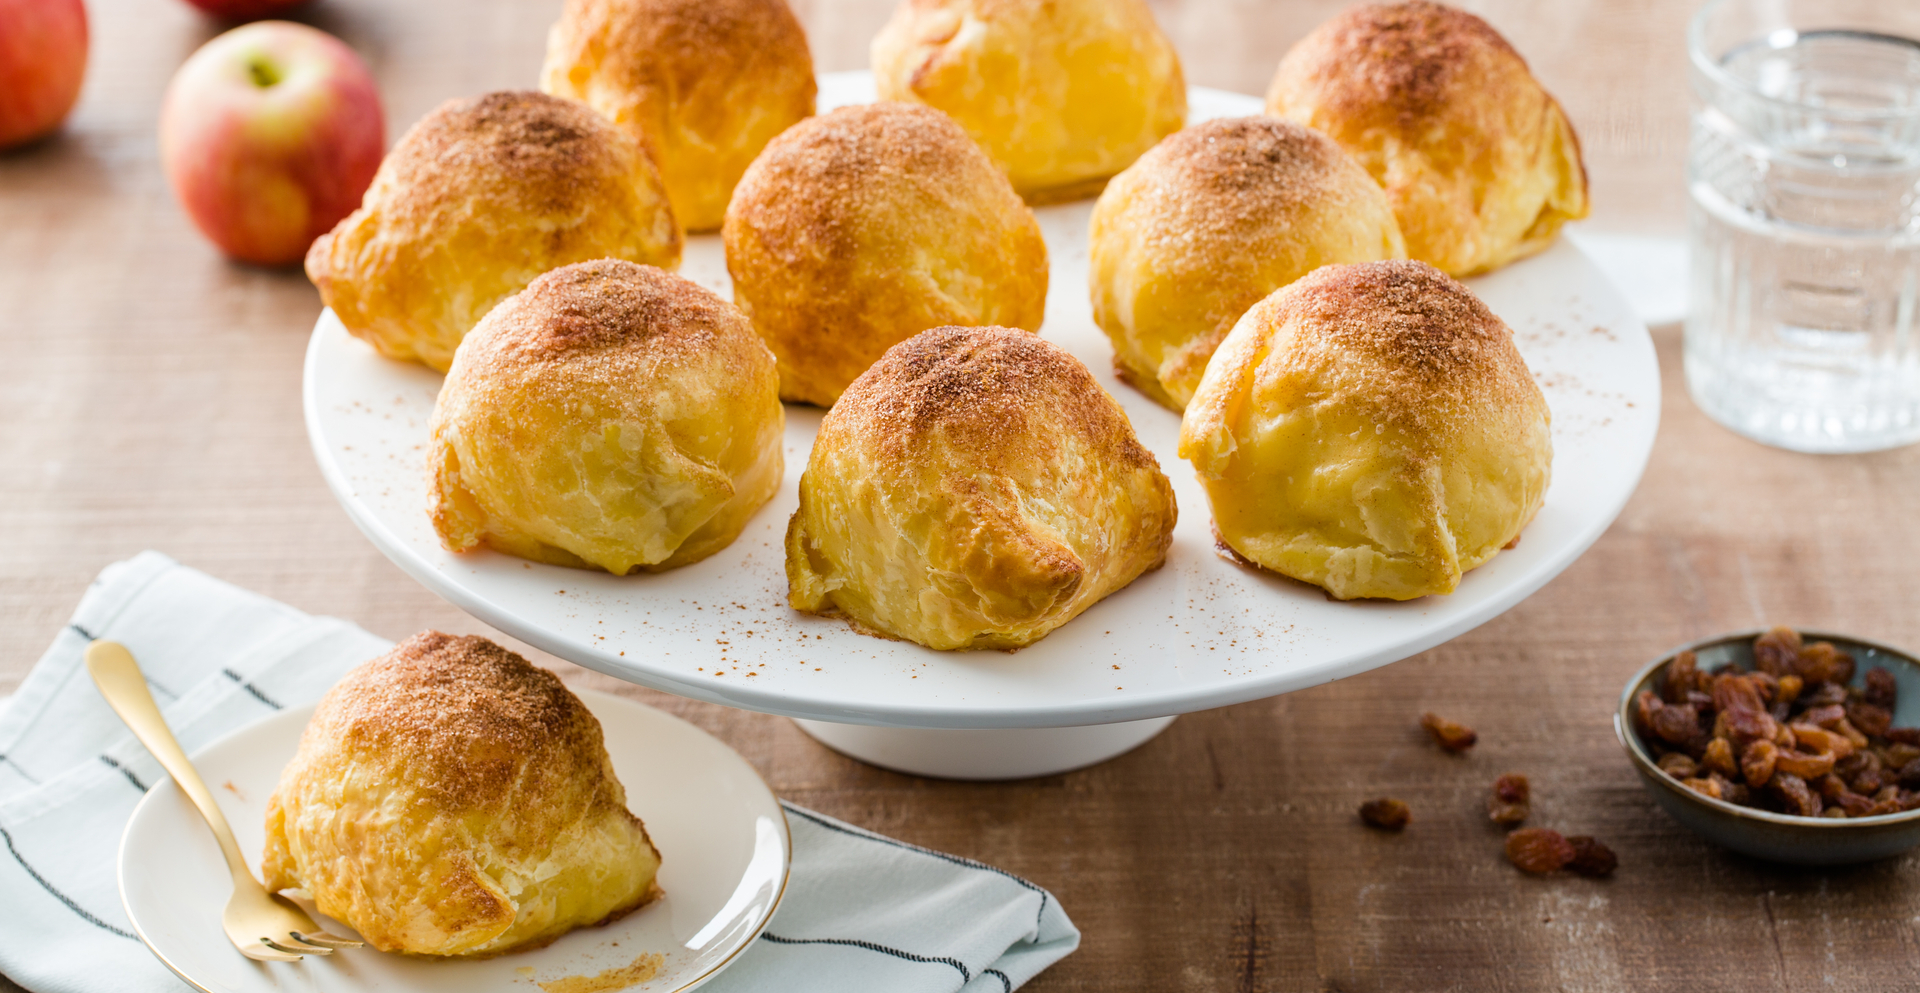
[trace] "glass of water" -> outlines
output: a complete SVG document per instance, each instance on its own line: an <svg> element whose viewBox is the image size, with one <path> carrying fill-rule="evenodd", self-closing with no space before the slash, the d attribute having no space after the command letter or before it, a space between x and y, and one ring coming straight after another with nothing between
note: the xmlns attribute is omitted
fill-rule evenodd
<svg viewBox="0 0 1920 993"><path fill-rule="evenodd" d="M1713 0L1693 18L1688 39L1695 99L1689 165L1692 288L1685 338L1685 372L1694 402L1725 426L1767 444L1808 452L1862 452L1920 441L1920 159L1920 0Z"/></svg>

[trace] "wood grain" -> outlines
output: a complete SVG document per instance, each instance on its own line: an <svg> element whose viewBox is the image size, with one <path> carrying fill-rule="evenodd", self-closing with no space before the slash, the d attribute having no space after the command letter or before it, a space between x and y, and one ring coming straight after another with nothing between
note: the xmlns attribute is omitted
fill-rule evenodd
<svg viewBox="0 0 1920 993"><path fill-rule="evenodd" d="M1642 487L1616 525L1562 577L1508 614L1451 643L1383 670L1284 697L1186 717L1139 751L1092 770L1023 783L979 785L921 780L865 767L824 750L782 719L667 698L528 652L578 684L617 690L691 718L741 750L784 797L886 833L1002 866L1052 888L1087 935L1081 950L1031 984L1032 991L1780 990L1909 988L1920 960L1920 864L1912 858L1823 873L1770 867L1707 847L1651 806L1616 747L1607 715L1625 677L1666 645L1762 622L1817 626L1920 647L1908 573L1920 550L1920 449L1838 459L1793 455L1748 443L1705 421L1680 386L1677 329L1656 331L1666 383L1663 427ZM94 59L79 112L58 137L0 157L0 535L0 693L15 687L101 566L149 547L308 611L340 615L393 639L423 628L488 631L406 579L359 536L327 492L310 457L300 417L299 366L318 298L300 275L225 264L175 207L156 166L154 119L167 76L218 27L175 0L93 0ZM1495 1L1470 5L1506 32L1568 109L1584 140L1601 228L1676 231L1686 119L1682 26L1690 5L1644 0ZM443 99L534 82L554 0L321 0L300 14L359 49L380 79L394 133ZM1197 83L1259 93L1285 49L1341 1L1163 0L1155 5ZM1615 879L1525 878L1506 865L1479 805L1494 776L1510 770L1533 777L1536 824L1600 836L1622 856ZM892 0L796 0L823 71L858 67ZM1473 724L1482 744L1458 758L1425 745L1414 719L1430 708ZM1409 800L1416 820L1401 836L1361 828L1353 810L1378 794Z"/></svg>

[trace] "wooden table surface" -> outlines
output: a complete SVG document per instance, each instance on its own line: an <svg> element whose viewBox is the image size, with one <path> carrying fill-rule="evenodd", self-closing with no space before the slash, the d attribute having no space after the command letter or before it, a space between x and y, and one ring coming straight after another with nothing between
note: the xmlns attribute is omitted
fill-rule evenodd
<svg viewBox="0 0 1920 993"><path fill-rule="evenodd" d="M1920 646L1907 571L1920 554L1920 449L1856 457L1808 457L1761 448L1707 422L1681 387L1676 327L1654 329L1666 385L1664 422L1644 483L1615 526L1564 575L1519 607L1456 641L1382 670L1288 696L1185 717L1138 751L1091 770L1015 784L957 784L887 773L831 754L782 719L664 697L531 653L576 684L615 689L690 718L739 749L784 797L879 831L1002 866L1052 889L1086 934L1082 949L1030 984L1034 991L1784 990L1913 988L1920 957L1920 864L1911 858L1817 873L1769 866L1710 848L1651 806L1613 740L1608 714L1626 676L1667 645L1728 629L1783 622ZM94 55L80 109L56 138L0 157L0 694L15 688L101 566L149 547L309 611L343 616L391 639L425 628L487 630L414 584L363 540L323 486L300 417L300 361L319 301L302 275L228 265L188 225L157 170L154 121L164 84L178 63L219 28L177 0L92 0ZM1585 142L1600 229L1676 233L1684 213L1679 171L1685 143L1684 4L1668 0L1492 0L1471 4L1510 37L1568 109ZM358 48L380 79L393 135L442 99L534 83L556 0L320 0L300 15ZM1340 0L1158 0L1192 82L1261 93L1279 55ZM1600 836L1622 859L1612 880L1524 877L1508 865L1479 805L1492 778L1511 769L1533 778L1536 824ZM797 0L822 71L857 68L893 0ZM1477 726L1482 744L1463 758L1427 746L1414 720L1430 708ZM1355 805L1383 793L1409 800L1416 819L1401 836L1361 828Z"/></svg>

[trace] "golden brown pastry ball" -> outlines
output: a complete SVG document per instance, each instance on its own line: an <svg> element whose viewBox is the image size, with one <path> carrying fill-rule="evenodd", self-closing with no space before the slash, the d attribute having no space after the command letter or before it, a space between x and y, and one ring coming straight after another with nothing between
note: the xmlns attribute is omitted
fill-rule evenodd
<svg viewBox="0 0 1920 993"><path fill-rule="evenodd" d="M904 0L872 44L871 59L879 95L883 100L912 101L939 108L960 123L1009 175L1016 190L1032 204L1059 202L1097 194L1105 181L1186 121L1186 89L1178 57L1143 0Z"/></svg>
<svg viewBox="0 0 1920 993"><path fill-rule="evenodd" d="M729 545L782 481L784 420L772 357L737 309L703 288L664 270L617 260L599 260L550 271L490 312L462 344L440 392L431 421L429 456L433 524L448 548L461 552L483 544L512 555L567 566L597 567L621 576L635 569L658 572L697 561Z"/></svg>
<svg viewBox="0 0 1920 993"><path fill-rule="evenodd" d="M815 112L816 82L805 33L784 0L570 0L551 31L541 86L545 92L586 102L645 142L659 167L678 220L689 232L718 230L729 198L742 173L772 137Z"/></svg>
<svg viewBox="0 0 1920 993"><path fill-rule="evenodd" d="M824 418L799 488L799 503L786 537L790 605L802 611L844 615L860 626L937 649L1008 649L1030 644L1164 561L1177 515L1171 487L1152 454L1139 443L1124 412L1075 357L1037 336L1013 329L944 327L928 330L894 347L852 385Z"/></svg>
<svg viewBox="0 0 1920 993"><path fill-rule="evenodd" d="M1286 53L1268 92L1267 111L1322 131L1341 144L1387 189L1411 256L1459 277L1485 271L1545 249L1563 223L1588 213L1586 178L1577 138L1561 107L1532 77L1525 62L1493 28L1475 15L1427 0L1354 6L1321 26Z"/></svg>
<svg viewBox="0 0 1920 993"><path fill-rule="evenodd" d="M1038 330L1044 315L1048 270L1046 249L1036 220L991 162L954 122L936 110L907 104L883 103L845 108L800 123L773 141L745 174L728 210L723 239L736 300L779 360L781 398L827 406L891 346L931 327L943 325L1000 325Z"/></svg>
<svg viewBox="0 0 1920 993"><path fill-rule="evenodd" d="M1537 512L1548 483L1551 459L1549 410L1505 324L1466 288L1423 262L1385 261L1323 267L1253 306L1220 345L1183 420L1179 455L1193 464L1211 503L1217 535L1240 556L1266 568L1321 586L1338 599L1374 597L1402 600L1454 590L1463 575L1515 539Z"/></svg>
<svg viewBox="0 0 1920 993"><path fill-rule="evenodd" d="M1094 209L1090 230L1090 277L1094 318L1114 344L1116 367L1122 378L1176 413L1186 407L1216 346L1250 305L1321 265L1406 257L1401 236L1384 192L1337 144L1310 129L1266 116L1204 122L1168 137L1110 183Z"/></svg>
<svg viewBox="0 0 1920 993"><path fill-rule="evenodd" d="M672 268L679 263L683 239L657 172L638 142L580 103L533 92L498 92L443 104L412 127L383 161L361 207L312 244L306 259L306 272L347 329L392 359L414 359L445 372L461 339L493 306L551 268L605 256Z"/></svg>
<svg viewBox="0 0 1920 993"><path fill-rule="evenodd" d="M632 814L605 748L600 723L554 675L483 638L427 631L351 671L321 699L268 805L263 870L268 890L304 889L324 914L345 922L379 950L424 955L484 957L550 942L573 928L612 921L657 897L660 858L640 820Z"/></svg>

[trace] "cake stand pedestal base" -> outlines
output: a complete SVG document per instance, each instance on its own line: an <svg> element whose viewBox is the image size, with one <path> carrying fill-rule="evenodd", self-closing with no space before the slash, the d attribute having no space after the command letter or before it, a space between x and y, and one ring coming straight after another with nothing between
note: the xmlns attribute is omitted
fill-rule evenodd
<svg viewBox="0 0 1920 993"><path fill-rule="evenodd" d="M1171 716L1123 723L1059 728L971 730L897 728L842 724L799 719L794 722L808 735L837 752L876 766L926 777L963 780L1014 780L1062 773L1097 764L1130 751L1163 731L1175 718Z"/></svg>

